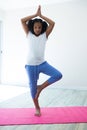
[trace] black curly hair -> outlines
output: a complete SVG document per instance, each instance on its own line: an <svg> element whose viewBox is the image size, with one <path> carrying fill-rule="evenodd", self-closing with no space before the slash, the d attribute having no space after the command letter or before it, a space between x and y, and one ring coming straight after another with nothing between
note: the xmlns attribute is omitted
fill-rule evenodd
<svg viewBox="0 0 87 130"><path fill-rule="evenodd" d="M42 25L42 29L41 34L45 32L48 26L48 24L44 21L42 19L36 18L35 19L29 20L27 24L27 25L29 29L29 31L30 31L34 34L35 34L33 28L34 24L37 22L41 23Z"/></svg>

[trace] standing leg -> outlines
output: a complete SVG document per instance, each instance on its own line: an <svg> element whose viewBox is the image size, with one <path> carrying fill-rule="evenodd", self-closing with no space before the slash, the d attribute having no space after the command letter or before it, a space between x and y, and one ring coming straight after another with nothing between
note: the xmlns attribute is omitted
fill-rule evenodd
<svg viewBox="0 0 87 130"><path fill-rule="evenodd" d="M38 103L38 98L35 98L35 96L37 92L37 80L38 76L37 75L36 66L32 66L26 65L25 67L27 72L30 84L30 89L33 102L36 110L35 114L36 116L40 116L41 115L40 110L39 101Z"/></svg>

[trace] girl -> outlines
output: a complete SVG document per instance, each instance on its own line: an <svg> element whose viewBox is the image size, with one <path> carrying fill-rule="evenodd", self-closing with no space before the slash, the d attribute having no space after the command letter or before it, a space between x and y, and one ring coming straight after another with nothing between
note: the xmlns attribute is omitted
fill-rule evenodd
<svg viewBox="0 0 87 130"><path fill-rule="evenodd" d="M42 90L53 83L61 79L62 78L62 74L56 69L47 63L47 61L45 61L44 56L45 48L45 44L49 35L52 31L55 24L56 23L52 20L46 17L41 14L41 6L39 6L36 13L33 15L25 17L21 19L21 22L23 26L23 28L27 36L29 49L29 52L26 65L25 66L28 76L30 84L30 88L31 94L35 107L36 111L35 114L36 116L40 116L41 114L40 108L38 100L38 98ZM46 81L40 85L37 85L37 81L40 73L43 73L50 76L50 78ZM36 18L38 16L41 18Z"/></svg>

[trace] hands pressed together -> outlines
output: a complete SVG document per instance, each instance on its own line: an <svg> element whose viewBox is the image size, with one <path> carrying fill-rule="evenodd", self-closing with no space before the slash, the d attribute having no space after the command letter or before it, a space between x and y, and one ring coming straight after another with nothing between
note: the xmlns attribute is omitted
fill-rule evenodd
<svg viewBox="0 0 87 130"><path fill-rule="evenodd" d="M37 10L36 15L37 16L41 17L41 6L39 5Z"/></svg>

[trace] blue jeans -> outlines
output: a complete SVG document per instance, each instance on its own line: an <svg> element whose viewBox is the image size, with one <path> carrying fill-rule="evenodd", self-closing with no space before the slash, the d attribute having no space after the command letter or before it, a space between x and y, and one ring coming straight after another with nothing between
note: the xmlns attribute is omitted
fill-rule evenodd
<svg viewBox="0 0 87 130"><path fill-rule="evenodd" d="M46 74L46 75L50 76L47 81L50 85L51 84L61 79L62 77L61 71L60 73L57 69L56 69L50 65L45 61L46 62L41 63L43 64L33 66L31 65L25 65L26 70L28 75L30 85L30 89L32 98L36 98L35 97L37 90L37 81L39 78L39 74L42 73Z"/></svg>

